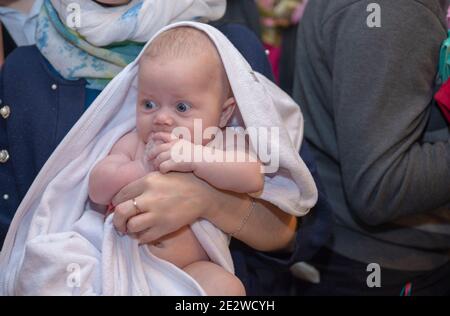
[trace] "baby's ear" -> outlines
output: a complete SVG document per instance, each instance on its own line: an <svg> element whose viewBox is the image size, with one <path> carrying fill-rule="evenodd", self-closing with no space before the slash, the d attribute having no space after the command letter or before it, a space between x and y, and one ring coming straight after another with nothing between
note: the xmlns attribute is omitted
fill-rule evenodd
<svg viewBox="0 0 450 316"><path fill-rule="evenodd" d="M225 128L232 115L236 106L236 102L234 97L229 97L225 102L222 108L222 113L220 119L220 128Z"/></svg>

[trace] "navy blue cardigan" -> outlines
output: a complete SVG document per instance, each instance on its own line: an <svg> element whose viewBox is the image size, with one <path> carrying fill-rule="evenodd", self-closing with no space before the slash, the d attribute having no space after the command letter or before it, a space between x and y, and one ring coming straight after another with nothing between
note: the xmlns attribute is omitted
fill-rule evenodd
<svg viewBox="0 0 450 316"><path fill-rule="evenodd" d="M9 158L6 162L0 164L0 244L3 243L8 227L18 206L41 168L56 147L83 113L86 107L85 103L86 95L86 80L68 81L58 76L35 46L17 48L7 59L0 73L0 107L9 106L11 114L6 119L0 116L0 151L7 151ZM248 294L257 295L289 294L292 278L287 267L293 262L308 259L326 240L329 235L330 215L331 213L322 192L317 207L303 221L297 236L296 250L291 254L267 254L255 251L237 241L233 241L231 247L237 274L245 284ZM247 59L255 70L271 78L271 70L262 46L254 34L242 26L234 25L224 25L219 27ZM304 146L301 154L318 181L312 158Z"/></svg>

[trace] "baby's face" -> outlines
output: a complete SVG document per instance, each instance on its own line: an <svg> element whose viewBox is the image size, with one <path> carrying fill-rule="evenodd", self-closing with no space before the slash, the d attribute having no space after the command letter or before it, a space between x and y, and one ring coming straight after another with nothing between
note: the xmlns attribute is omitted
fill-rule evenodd
<svg viewBox="0 0 450 316"><path fill-rule="evenodd" d="M208 127L219 127L226 94L224 98L224 84L214 67L203 58L199 57L186 58L188 57L170 58L161 57L154 59L147 58L141 61L139 72L139 90L137 108L137 129L140 139L146 143L154 133L161 132L171 133L175 127L185 127L190 131L191 140L194 141L194 119L202 119L202 130ZM203 145L209 141L203 140Z"/></svg>

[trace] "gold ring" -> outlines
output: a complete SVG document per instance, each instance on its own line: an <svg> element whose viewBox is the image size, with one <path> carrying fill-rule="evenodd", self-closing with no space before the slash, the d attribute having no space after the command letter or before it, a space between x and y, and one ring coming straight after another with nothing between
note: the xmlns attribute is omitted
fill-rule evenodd
<svg viewBox="0 0 450 316"><path fill-rule="evenodd" d="M137 212L136 216L137 215L141 213L143 212L141 210L138 206L135 198L132 199L133 205L135 208Z"/></svg>

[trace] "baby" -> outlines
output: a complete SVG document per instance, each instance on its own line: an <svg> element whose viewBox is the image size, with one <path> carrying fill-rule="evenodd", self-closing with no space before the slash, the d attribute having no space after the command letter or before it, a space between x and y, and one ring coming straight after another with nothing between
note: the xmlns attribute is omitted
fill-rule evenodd
<svg viewBox="0 0 450 316"><path fill-rule="evenodd" d="M240 149L224 137L226 133L220 133L226 126L236 106L224 67L218 52L209 37L201 31L188 27L179 27L163 33L154 40L143 54L139 66L139 81L136 124L136 130L122 137L113 147L109 155L98 163L90 174L89 185L89 195L94 204L109 205L114 196L126 185L154 171L165 173L172 171L192 173L219 189L251 194L263 190L264 180L260 163L247 147ZM186 227L163 238L157 242L148 246L153 254L174 264L193 277L202 287L208 295L245 295L245 291L239 279L218 265L211 262L190 228ZM185 160L174 159L173 154L176 145L182 145L182 148L222 156L229 154L233 157L239 156L243 159L230 162L197 160L193 159ZM210 139L193 137L189 140L185 138L175 138L173 132L175 128L183 128L194 136L194 120L201 120L202 132L207 128L216 127L218 132ZM172 251L171 246L175 243L183 243L184 253ZM213 142L223 145L220 149L209 146Z"/></svg>

